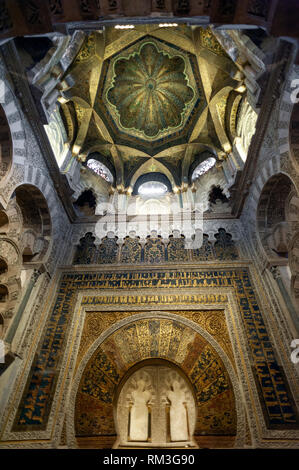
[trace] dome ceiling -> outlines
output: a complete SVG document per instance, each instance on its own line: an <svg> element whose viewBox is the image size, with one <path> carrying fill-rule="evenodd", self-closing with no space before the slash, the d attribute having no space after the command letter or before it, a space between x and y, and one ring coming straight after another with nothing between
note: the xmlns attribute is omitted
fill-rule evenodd
<svg viewBox="0 0 299 470"><path fill-rule="evenodd" d="M125 56L123 50L109 65L106 82L113 85L103 93L103 99L110 113L114 118L121 130L144 139L154 141L178 131L183 128L193 108L199 101L204 102L202 90L197 88L188 56L179 55L177 50L153 39L143 41L136 52L136 46L128 49Z"/></svg>
<svg viewBox="0 0 299 470"><path fill-rule="evenodd" d="M104 33L94 32L87 37L75 60L65 73L63 80L69 84L68 90L61 92L60 109L74 156L84 162L90 153L97 152L111 162L115 169L117 185L128 187L135 172L147 164L151 171L161 171L161 165L169 170L178 185L187 182L190 166L200 152L208 150L221 159L231 149L230 132L227 128L236 116L227 116L228 102L241 80L239 70L225 52L209 29L196 28L193 32L188 26L169 29L161 28L156 25L144 25L123 33L109 28Z"/></svg>
<svg viewBox="0 0 299 470"><path fill-rule="evenodd" d="M189 138L200 114L207 106L196 58L193 54L163 40L147 35L140 40L117 52L110 58L104 61L97 91L94 109L101 118L114 143L131 147L152 156L171 146L185 143Z"/></svg>

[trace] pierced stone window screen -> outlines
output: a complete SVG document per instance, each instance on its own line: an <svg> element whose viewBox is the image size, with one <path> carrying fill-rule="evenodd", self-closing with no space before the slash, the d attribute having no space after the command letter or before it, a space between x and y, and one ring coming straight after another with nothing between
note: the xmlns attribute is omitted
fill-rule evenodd
<svg viewBox="0 0 299 470"><path fill-rule="evenodd" d="M192 175L192 182L193 182L199 178L202 175L208 171L215 165L216 161L217 160L213 157L209 157L197 166L194 171Z"/></svg>
<svg viewBox="0 0 299 470"><path fill-rule="evenodd" d="M87 163L87 167L100 176L109 183L113 184L113 176L109 169L102 163L94 159L89 159Z"/></svg>

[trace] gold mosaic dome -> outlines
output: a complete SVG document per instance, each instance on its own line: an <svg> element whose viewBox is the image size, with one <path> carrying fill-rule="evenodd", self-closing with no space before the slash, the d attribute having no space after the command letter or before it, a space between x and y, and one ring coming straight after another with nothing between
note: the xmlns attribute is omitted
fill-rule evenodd
<svg viewBox="0 0 299 470"><path fill-rule="evenodd" d="M115 28L105 28L105 34L93 31L85 40L65 78L72 86L64 92L61 106L62 118L66 124L73 154L83 162L92 154L96 153L101 162L114 171L116 185L126 188L133 184L136 172L167 172L169 179L173 177L177 186L189 184L191 169L202 162L201 154L205 151L221 159L226 155L236 134L236 117L242 97L235 89L238 84L239 70L222 49L211 30L198 27L194 32L188 27L176 27L169 30L154 25L137 27L123 35Z"/></svg>
<svg viewBox="0 0 299 470"><path fill-rule="evenodd" d="M183 58L178 55L171 57L165 51L160 51L153 42L143 44L139 51L134 53L127 58L119 58L114 65L114 75L113 84L107 93L108 101L114 106L119 118L119 124L126 129L134 129L143 132L146 137L152 138L158 136L159 132L168 129L174 129L181 125L187 104L193 99L194 95L193 89L188 84L188 80L185 70L185 63Z"/></svg>

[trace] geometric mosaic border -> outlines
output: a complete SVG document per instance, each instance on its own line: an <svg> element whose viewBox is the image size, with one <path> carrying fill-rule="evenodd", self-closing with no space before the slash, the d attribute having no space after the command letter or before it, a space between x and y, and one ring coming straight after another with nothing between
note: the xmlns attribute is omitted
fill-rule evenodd
<svg viewBox="0 0 299 470"><path fill-rule="evenodd" d="M204 271L183 271L116 273L110 272L89 274L71 273L63 274L59 285L56 301L37 351L14 423L12 430L16 432L28 430L41 430L46 428L62 360L62 352L67 339L76 297L80 290L104 290L126 289L132 291L131 300L139 304L143 302L138 293L138 289L156 288L179 289L214 287L230 287L234 289L247 339L252 367L258 390L266 422L269 429L299 429L299 420L297 411L283 371L279 365L266 329L247 268ZM89 297L83 297L82 302L89 306L93 304L99 306L99 296ZM163 302L163 296L156 295L157 303ZM107 305L108 301L103 298L102 303ZM194 304L199 301L193 296Z"/></svg>

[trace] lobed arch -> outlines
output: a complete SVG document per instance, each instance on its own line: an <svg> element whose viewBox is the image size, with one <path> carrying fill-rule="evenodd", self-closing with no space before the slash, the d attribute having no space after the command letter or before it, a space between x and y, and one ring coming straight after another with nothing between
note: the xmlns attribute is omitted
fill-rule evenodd
<svg viewBox="0 0 299 470"><path fill-rule="evenodd" d="M196 191L195 200L203 205L203 211L209 210L210 206L209 196L213 187L219 187L228 200L230 197L229 184L226 179L222 170L217 168L214 166L213 168L196 180L193 184ZM218 173L221 171L221 174Z"/></svg>
<svg viewBox="0 0 299 470"><path fill-rule="evenodd" d="M141 361L129 368L122 378L116 390L114 397L114 406L116 406L120 394L126 382L131 378L133 374L141 369L146 366L151 365L163 365L171 367L174 370L187 382L190 387L192 391L193 397L196 398L196 395L192 383L189 378L183 370L183 369L173 362L166 359L160 358L152 358L148 359L145 359Z"/></svg>
<svg viewBox="0 0 299 470"><path fill-rule="evenodd" d="M4 334L5 334L13 318L21 296L22 288L27 278L28 262L29 264L29 272L32 267L32 263L38 263L45 262L49 255L49 249L52 242L52 221L47 200L41 190L47 190L47 178L41 179L41 189L34 184L22 183L11 189L10 197L6 206L2 211L2 216L3 224L0 228L0 264L3 268L0 274L0 283L7 287L8 294L0 306L0 311L4 320L3 329ZM27 179L32 179L29 172Z"/></svg>
<svg viewBox="0 0 299 470"><path fill-rule="evenodd" d="M209 201L212 205L214 203L219 199L223 202L228 202L228 198L224 193L220 185L214 185L210 188L209 195Z"/></svg>
<svg viewBox="0 0 299 470"><path fill-rule="evenodd" d="M111 188L111 184L91 170L83 166L81 170L82 172L82 177L79 182L74 189L75 190L71 198L72 203L75 204L76 202L85 191L91 191L94 198L96 202L96 208L100 203L108 201Z"/></svg>
<svg viewBox="0 0 299 470"><path fill-rule="evenodd" d="M82 189L76 200L73 203L74 208L78 211L79 211L82 216L86 215L90 216L95 215L97 205L100 200L99 196L93 187L89 185L85 185Z"/></svg>
<svg viewBox="0 0 299 470"><path fill-rule="evenodd" d="M12 179L12 184L7 186L5 193L6 202L3 206L10 220L10 229L15 233L19 232L18 226L22 227L23 221L23 216L22 211L16 200L16 192L23 187L29 191L32 195L38 206L40 205L42 224L42 236L46 242L41 256L36 257L37 261L46 261L50 253L53 240L60 230L60 219L59 204L54 189L47 176L38 169L30 165L22 166L21 178Z"/></svg>
<svg viewBox="0 0 299 470"><path fill-rule="evenodd" d="M22 216L20 208L17 204L15 194L11 196L11 197L5 209L0 211L0 236L6 236L12 239L16 240L22 230Z"/></svg>

